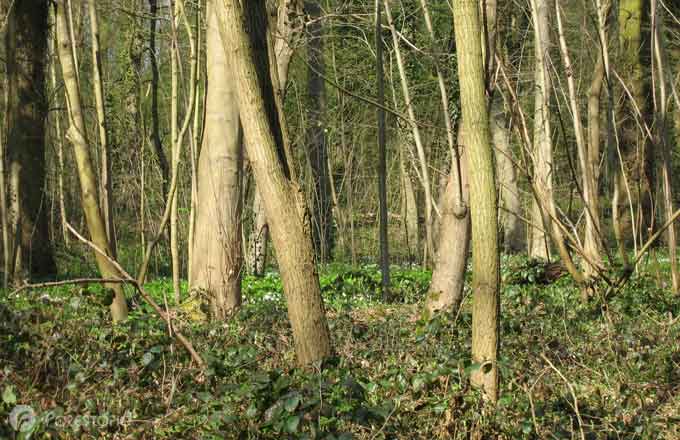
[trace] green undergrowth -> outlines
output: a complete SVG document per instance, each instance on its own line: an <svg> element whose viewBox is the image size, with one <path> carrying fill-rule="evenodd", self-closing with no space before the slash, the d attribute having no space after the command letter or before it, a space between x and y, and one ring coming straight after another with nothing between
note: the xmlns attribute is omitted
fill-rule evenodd
<svg viewBox="0 0 680 440"><path fill-rule="evenodd" d="M243 280L244 307L226 323L191 323L177 313L176 322L206 360L209 368L200 372L150 308L129 292L132 307L129 320L114 327L108 321L105 296L98 287L67 287L0 296L0 438L30 438L371 439L468 439L474 431L489 439L620 439L680 439L680 322L671 320L680 315L680 298L672 295L659 278L664 269L656 267L637 276L605 306L598 304L581 305L579 293L566 275L548 283L539 283L541 268L523 259L503 260L501 394L498 406L489 406L469 384L469 375L477 366L470 361L471 317L469 297L458 315L443 314L428 322L419 321L419 308L431 275L418 269L393 268L390 295L385 299L380 289L380 272L373 266L358 267L330 266L322 270L320 278L336 354L322 365L296 369L291 335L279 276L274 273ZM16 433L8 423L11 412L18 405L29 405L36 416L24 434ZM149 282L146 289L161 303L172 294L170 280Z"/></svg>

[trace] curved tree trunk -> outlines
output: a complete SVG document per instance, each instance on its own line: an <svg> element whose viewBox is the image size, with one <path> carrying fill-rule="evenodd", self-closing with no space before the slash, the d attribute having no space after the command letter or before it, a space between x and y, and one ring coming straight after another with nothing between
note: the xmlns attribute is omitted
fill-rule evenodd
<svg viewBox="0 0 680 440"><path fill-rule="evenodd" d="M45 191L45 122L47 115L45 96L45 85L48 3L38 0L27 0L13 3L10 9L6 34L6 58L8 79L7 124L8 129L6 156L10 171L9 186L10 222L14 227L8 240L10 261L14 266L9 269L16 281L26 276L46 277L56 274L57 269L48 232L47 211L49 206Z"/></svg>
<svg viewBox="0 0 680 440"><path fill-rule="evenodd" d="M106 228L98 202L97 187L93 164L89 152L89 146L86 136L86 129L82 111L79 86L76 74L72 51L72 42L69 36L65 7L65 0L59 0L57 4L57 28L58 50L66 92L66 99L69 104L69 112L70 126L66 135L73 145L80 182L82 203L89 232L93 243L107 254L111 255L110 247L106 234ZM127 306L123 289L121 284L117 283L108 286L114 293L113 301L110 307L114 323L125 319L127 315ZM96 252L95 256L102 278L120 278L121 275L108 259Z"/></svg>
<svg viewBox="0 0 680 440"><path fill-rule="evenodd" d="M199 233L194 237L193 243L191 277L192 290L198 289L206 293L210 299L213 317L224 320L241 302L241 266L242 262L241 231L242 169L243 155L242 138L234 77L227 60L219 27L218 15L223 7L220 0L209 0L207 10L206 56L208 85L206 99L204 136L198 166L196 229Z"/></svg>
<svg viewBox="0 0 680 440"><path fill-rule="evenodd" d="M284 123L279 114L281 102L276 95L278 78L275 72L272 76L270 54L273 50L267 27L264 0L252 0L241 6L237 0L224 0L225 10L222 27L227 58L233 60L234 77L238 87L238 100L248 155L252 165L256 181L259 186L277 254L298 361L302 366L319 360L331 355L330 334L326 320L315 261L308 213L304 197L299 188L290 178L285 154L287 150Z"/></svg>

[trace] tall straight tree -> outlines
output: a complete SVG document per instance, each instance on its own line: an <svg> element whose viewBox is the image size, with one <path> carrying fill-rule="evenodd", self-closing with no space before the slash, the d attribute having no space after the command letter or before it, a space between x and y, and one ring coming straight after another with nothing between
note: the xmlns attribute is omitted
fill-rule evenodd
<svg viewBox="0 0 680 440"><path fill-rule="evenodd" d="M321 360L331 354L330 334L326 319L315 260L309 217L304 197L297 183L291 180L286 154L289 150L285 130L285 121L280 113L281 101L277 92L279 79L272 62L274 48L268 28L265 0L253 0L241 3L237 0L224 0L225 11L221 27L228 59L232 59L241 120L244 131L246 148L262 198L279 264L295 346L298 363L304 365Z"/></svg>
<svg viewBox="0 0 680 440"><path fill-rule="evenodd" d="M81 102L79 86L72 49L73 43L70 36L65 7L66 0L59 0L56 4L56 27L58 51L61 66L69 112L69 127L66 136L73 145L80 183L82 204L88 228L92 242L107 255L111 255L110 245L106 233L106 228L99 204L96 178L92 161L89 150L89 146ZM114 296L110 307L113 321L117 322L126 318L128 310L122 285L117 283L106 286L114 291ZM122 276L109 259L95 251L95 256L100 273L105 278L119 278Z"/></svg>
<svg viewBox="0 0 680 440"><path fill-rule="evenodd" d="M8 92L6 121L8 130L7 137L7 159L9 167L9 193L11 233L7 243L11 265L9 269L16 279L26 276L53 276L57 270L48 231L47 214L49 207L45 191L45 123L46 117L45 86L48 3L41 0L13 2L9 9L6 34L6 59Z"/></svg>
<svg viewBox="0 0 680 440"><path fill-rule="evenodd" d="M207 88L203 142L198 162L196 218L196 230L200 232L194 236L192 266L190 271L192 288L206 292L211 302L211 310L214 318L223 319L241 303L241 271L242 257L241 234L242 167L243 157L242 136L236 92L236 84L226 54L220 31L218 18L224 8L222 0L207 0L207 32L206 36Z"/></svg>
<svg viewBox="0 0 680 440"><path fill-rule="evenodd" d="M484 62L479 35L483 34L477 0L457 0L453 4L455 34L458 59L458 76L460 83L462 118L461 124L463 148L467 150L467 161L470 174L470 203L472 230L472 268L473 272L472 289L473 298L472 325L472 361L482 366L473 373L471 380L476 386L480 387L488 398L495 402L498 397L498 369L500 290L500 263L498 243L498 232L497 203L494 176L493 156L489 130L489 120L485 95Z"/></svg>
<svg viewBox="0 0 680 440"><path fill-rule="evenodd" d="M333 241L333 229L331 196L328 161L328 151L325 132L326 128L325 117L326 101L325 82L323 78L325 71L323 22L320 18L321 10L318 0L306 2L305 9L311 20L307 27L308 47L308 87L309 101L307 113L308 121L306 132L307 143L309 150L311 165L311 174L313 182L312 209L314 240L317 256L320 262L328 262L331 256Z"/></svg>
<svg viewBox="0 0 680 440"><path fill-rule="evenodd" d="M382 21L381 0L376 0L375 5L375 35L376 57L376 70L378 103L380 104L377 108L378 134L378 175L379 183L378 187L379 205L379 230L380 252L380 263L382 278L382 291L383 297L387 297L390 285L389 261L388 230L387 187L386 144L386 126L384 105L385 97L384 70L383 61Z"/></svg>
<svg viewBox="0 0 680 440"><path fill-rule="evenodd" d="M532 17L534 29L535 75L534 133L533 170L533 178L537 186L541 188L544 199L551 199L553 190L552 161L553 156L552 147L552 138L549 108L550 104L551 88L549 53L550 45L549 9L548 0L531 0ZM532 202L530 220L529 253L530 257L546 259L550 258L550 235L551 221L545 206L545 202L534 198Z"/></svg>

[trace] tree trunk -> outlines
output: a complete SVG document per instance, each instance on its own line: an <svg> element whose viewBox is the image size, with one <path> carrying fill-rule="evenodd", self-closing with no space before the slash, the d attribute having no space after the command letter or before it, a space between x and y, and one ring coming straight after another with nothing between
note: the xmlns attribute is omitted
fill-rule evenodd
<svg viewBox="0 0 680 440"><path fill-rule="evenodd" d="M460 0L453 3L454 22L458 62L458 78L460 82L462 115L461 127L470 175L470 216L473 229L472 240L472 268L473 272L472 289L473 300L472 323L472 361L480 364L480 368L472 374L471 382L481 388L486 396L494 403L498 398L498 367L497 362L499 345L500 279L500 264L497 231L497 207L493 165L493 154L490 141L488 113L485 95L483 58L480 37L482 30L479 18L478 2L474 0Z"/></svg>
<svg viewBox="0 0 680 440"><path fill-rule="evenodd" d="M282 102L285 97L285 93L290 62L297 43L301 38L304 25L301 19L304 15L302 0L281 0L277 14L277 20L276 39L274 45L275 58L277 67L279 88L278 93ZM259 189L256 184L253 205L253 227L250 233L249 244L248 266L252 274L259 277L263 275L267 264L269 230Z"/></svg>
<svg viewBox="0 0 680 440"><path fill-rule="evenodd" d="M170 180L170 168L161 140L160 132L159 107L159 102L158 97L160 77L157 59L159 54L156 48L156 27L158 8L158 0L149 0L150 13L151 17L150 21L149 44L149 55L151 62L151 70L152 74L151 83L151 115L152 121L151 134L155 153L161 173L162 183L162 193L164 196L168 194L168 187Z"/></svg>
<svg viewBox="0 0 680 440"><path fill-rule="evenodd" d="M419 237L417 200L413 182L411 178L405 156L407 155L407 147L403 145L406 140L400 136L399 141L400 145L399 156L399 160L402 198L402 219L404 226L404 235L409 257L409 262L413 262L417 261L420 246Z"/></svg>
<svg viewBox="0 0 680 440"><path fill-rule="evenodd" d="M11 263L10 272L15 281L25 277L43 277L55 275L57 270L48 229L47 213L49 205L45 190L45 121L48 113L45 98L45 82L48 4L42 1L27 0L13 4L9 12L6 34L6 60L8 80L7 121L7 145L6 154L10 172L9 189L11 222L15 227L7 243Z"/></svg>
<svg viewBox="0 0 680 440"><path fill-rule="evenodd" d="M463 296L466 268L469 255L470 235L471 230L470 225L469 195L467 150L463 147L469 144L463 136L463 132L459 130L458 136L460 167L456 164L456 159L452 160L451 168L445 190L441 198L440 209L441 216L439 230L439 243L437 249L437 255L430 285L426 300L426 310L430 315L441 310L456 312L460 306Z"/></svg>
<svg viewBox="0 0 680 440"><path fill-rule="evenodd" d="M277 74L271 72L270 55L273 49L268 31L264 0L248 1L243 8L237 0L224 0L225 10L222 27L228 59L233 60L234 77L238 86L238 100L248 155L252 165L256 181L260 189L278 260L299 364L306 365L329 356L331 352L330 336L325 314L314 256L309 216L304 198L298 186L290 180L284 151L287 151L284 122L279 114L281 103L276 94Z"/></svg>
<svg viewBox="0 0 680 440"><path fill-rule="evenodd" d="M91 42L93 65L93 82L99 139L101 150L100 193L100 204L106 227L107 236L112 254L113 259L116 257L117 249L113 215L112 196L111 155L108 140L104 102L104 94L103 83L101 77L102 66L99 45L99 31L95 0L89 0L88 5L91 36L92 40Z"/></svg>
<svg viewBox="0 0 680 440"><path fill-rule="evenodd" d="M504 251L509 254L519 253L524 247L524 228L519 218L522 209L516 170L513 161L513 155L510 142L510 133L507 127L506 116L501 103L495 98L490 105L490 127L493 145L495 150L495 160L499 192L499 214L499 219L503 233L503 241Z"/></svg>
<svg viewBox="0 0 680 440"><path fill-rule="evenodd" d="M90 155L81 103L79 86L75 71L75 66L72 53L72 42L69 37L68 26L64 8L66 0L59 0L57 4L57 26L58 50L66 92L66 100L70 103L69 108L70 126L67 133L67 137L73 145L80 182L82 204L92 242L107 254L111 255L110 247L106 234L106 227L103 220L98 202L97 187L93 164ZM113 321L117 322L125 319L127 315L127 306L123 289L121 284L116 283L106 286L114 291L114 295L111 310ZM95 256L102 278L118 278L122 276L108 259L96 252Z"/></svg>
<svg viewBox="0 0 680 440"><path fill-rule="evenodd" d="M552 174L552 145L549 108L551 91L551 82L549 74L549 62L546 58L550 47L549 9L548 0L531 0L535 42L535 80L534 137L533 178L536 184L542 188L546 197L552 198L553 179ZM532 203L530 221L529 255L534 258L549 259L550 255L550 248L549 233L550 223L544 223L545 214L542 210L540 202L534 199Z"/></svg>
<svg viewBox="0 0 680 440"><path fill-rule="evenodd" d="M379 105L376 110L377 114L378 167L378 187L379 209L379 232L380 254L381 283L383 300L387 300L389 296L390 280L388 226L387 187L386 126L384 105L385 97L383 54L383 42L381 32L382 21L381 0L375 0L375 36L376 58L377 97Z"/></svg>
<svg viewBox="0 0 680 440"><path fill-rule="evenodd" d="M171 72L171 99L170 122L171 156L172 163L171 176L172 181L180 177L173 174L180 172L177 164L180 159L180 151L178 127L178 114L179 96L178 92L179 72L179 52L178 29L181 11L181 2L185 0L174 0L174 7L171 16L171 30L172 40L170 48L171 52L170 56ZM176 189L174 197L171 198L170 225L170 247L173 291L175 303L179 304L181 300L181 289L180 284L181 264L179 252L178 207L178 192Z"/></svg>
<svg viewBox="0 0 680 440"><path fill-rule="evenodd" d="M307 143L311 161L311 175L314 191L312 195L312 219L315 249L318 260L323 263L330 261L333 244L333 228L332 211L328 170L328 155L325 132L326 128L325 119L326 102L325 83L322 76L325 72L324 47L323 42L324 34L320 18L321 8L315 1L306 2L305 9L312 22L307 26L308 58L308 90L309 98L307 111L308 117L306 132Z"/></svg>
<svg viewBox="0 0 680 440"><path fill-rule="evenodd" d="M222 320L241 304L241 267L242 261L241 232L242 169L243 156L242 137L234 77L227 60L220 32L218 15L223 7L220 0L208 0L207 19L206 52L208 85L206 99L204 136L198 166L196 229L199 233L194 237L190 286L206 293L210 299L213 316Z"/></svg>

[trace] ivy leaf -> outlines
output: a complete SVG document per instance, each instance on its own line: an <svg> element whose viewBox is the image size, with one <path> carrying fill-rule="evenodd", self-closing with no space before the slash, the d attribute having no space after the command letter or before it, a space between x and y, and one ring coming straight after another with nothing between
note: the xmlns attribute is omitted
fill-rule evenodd
<svg viewBox="0 0 680 440"><path fill-rule="evenodd" d="M17 399L12 387L10 386L6 386L1 397L6 404L11 405L15 404Z"/></svg>
<svg viewBox="0 0 680 440"><path fill-rule="evenodd" d="M287 412L293 412L298 406L301 400L299 395L295 394L287 399L284 404L284 407Z"/></svg>
<svg viewBox="0 0 680 440"><path fill-rule="evenodd" d="M285 431L289 433L293 433L297 432L299 426L300 420L300 416L296 415L294 415L287 418L285 424Z"/></svg>

